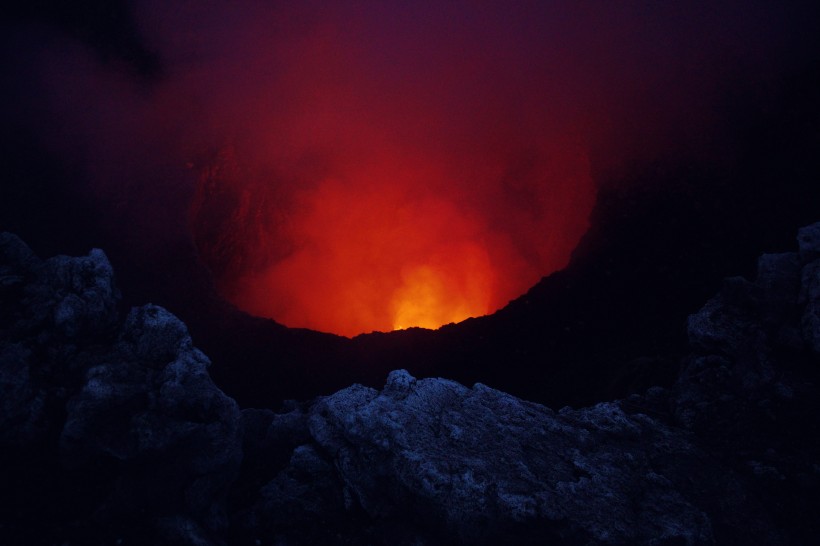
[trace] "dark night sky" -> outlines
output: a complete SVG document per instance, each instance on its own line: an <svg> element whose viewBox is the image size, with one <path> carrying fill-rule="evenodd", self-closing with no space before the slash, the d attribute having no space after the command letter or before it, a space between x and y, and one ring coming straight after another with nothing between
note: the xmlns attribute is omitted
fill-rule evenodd
<svg viewBox="0 0 820 546"><path fill-rule="evenodd" d="M485 382L554 404L582 402L610 394L621 375L613 371L584 393L582 374L605 365L624 371L635 358L676 352L687 313L694 311L726 275L749 273L760 251L788 249L796 227L820 218L818 179L818 24L809 2L728 2L644 3L530 2L360 3L168 2L84 2L79 6L21 3L7 12L2 23L2 147L4 171L0 196L0 229L17 232L42 255L86 252L92 246L104 247L114 264L128 304L150 301L167 306L189 323L195 338L217 362L213 373L228 391L251 403L314 394L357 380L379 382L386 370L402 365L421 373ZM283 329L239 315L217 299L216 291L245 307L283 317L287 323L351 334L391 325L391 317L366 305L402 292L421 297L408 283L432 271L453 305L493 290L479 306L493 311L566 263L588 225L589 230L568 269L539 285L500 314L433 334L418 332L347 340ZM362 280L364 288L351 296L336 289ZM541 387L547 376L565 389ZM217 166L223 170L209 179L202 174ZM649 382L666 376L649 371Z"/></svg>

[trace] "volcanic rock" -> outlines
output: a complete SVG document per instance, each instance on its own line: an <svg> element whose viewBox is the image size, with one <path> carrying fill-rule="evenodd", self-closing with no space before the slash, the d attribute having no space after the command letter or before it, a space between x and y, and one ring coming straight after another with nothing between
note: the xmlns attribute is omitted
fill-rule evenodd
<svg viewBox="0 0 820 546"><path fill-rule="evenodd" d="M684 361L681 375L671 392L669 406L677 424L695 433L699 445L736 469L747 485L748 495L762 499L773 523L781 531L781 543L809 543L820 531L810 507L820 504L820 438L814 431L820 430L820 401L817 397L820 323L818 319L820 278L820 223L800 230L800 252L761 256L756 280L728 279L722 291L689 319L688 330L693 351ZM774 535L761 534L757 541Z"/></svg>
<svg viewBox="0 0 820 546"><path fill-rule="evenodd" d="M47 536L41 530L24 528L26 518L63 536L115 536L193 536L226 528L225 498L241 461L241 427L239 407L213 384L207 372L208 359L193 346L185 325L164 309L150 305L133 309L122 323L118 316L119 295L115 287L112 269L103 251L95 250L80 259L60 256L41 262L18 238L4 233L0 237L0 285L3 289L0 347L0 385L3 389L0 417L0 442L4 449L2 478L7 502L24 507L23 522L3 522L18 543L39 543L30 533L40 531L39 540ZM66 521L76 515L80 521Z"/></svg>
<svg viewBox="0 0 820 546"><path fill-rule="evenodd" d="M721 291L688 320L691 353L681 361L681 374L671 389L660 388L583 408L549 409L476 382L471 388L443 378L415 378L402 369L391 372L382 390L356 385L309 402L288 402L282 409L241 409L210 380L207 357L195 348L185 324L155 304L132 308L122 319L111 266L100 250L81 258L57 257L42 262L14 235L0 234L0 447L0 544L297 544L806 544L820 533L812 507L820 504L820 365L820 250L817 224L801 230L799 252L763 255L755 281L727 278Z"/></svg>

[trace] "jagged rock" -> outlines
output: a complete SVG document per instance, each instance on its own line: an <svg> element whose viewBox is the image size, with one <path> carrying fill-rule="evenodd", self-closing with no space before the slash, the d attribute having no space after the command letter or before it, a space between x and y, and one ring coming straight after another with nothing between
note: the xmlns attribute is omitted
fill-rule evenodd
<svg viewBox="0 0 820 546"><path fill-rule="evenodd" d="M804 308L801 321L801 327L803 336L806 342L816 357L820 358L820 258L804 266L802 273L802 288L800 296L800 301Z"/></svg>
<svg viewBox="0 0 820 546"><path fill-rule="evenodd" d="M182 516L172 516L157 519L155 524L156 532L151 538L151 543L158 544L162 544L192 546L213 546L217 539L210 533L202 527L200 523L195 520Z"/></svg>
<svg viewBox="0 0 820 546"><path fill-rule="evenodd" d="M341 538L343 533L349 536L355 514L350 511L350 503L345 494L344 487L332 463L321 456L313 445L305 444L295 448L287 465L278 475L261 489L259 500L245 525L250 535L264 538L266 543L271 539L278 544L334 544L342 542Z"/></svg>
<svg viewBox="0 0 820 546"><path fill-rule="evenodd" d="M794 302L799 286L799 274L801 266L798 254L794 252L785 252L783 253L771 253L763 254L758 258L756 284L762 288L766 294L769 301L777 301Z"/></svg>
<svg viewBox="0 0 820 546"><path fill-rule="evenodd" d="M819 258L820 258L820 221L811 225L799 229L797 238L798 242L799 253L801 261L804 265Z"/></svg>
<svg viewBox="0 0 820 546"><path fill-rule="evenodd" d="M806 507L820 502L820 439L807 431L820 429L820 404L817 397L818 371L816 360L820 352L820 224L800 229L799 242L800 252L762 256L758 263L758 275L754 283L739 279L728 279L722 291L689 319L689 337L694 352L688 357L670 399L670 408L678 424L696 433L699 445L725 460L733 460L749 489L766 500L771 517L793 534L784 536L783 542L804 543L820 531ZM809 353L814 353L815 363L810 362Z"/></svg>
<svg viewBox="0 0 820 546"><path fill-rule="evenodd" d="M59 256L42 262L15 236L0 233L0 384L3 394L0 404L0 444L4 445L2 482L15 483L14 495L41 497L38 508L57 520L63 512L86 509L84 528L119 529L114 535L137 529L145 539L174 535L173 543L201 544L200 537L226 527L225 498L241 461L241 429L239 407L213 384L207 372L208 359L194 347L185 325L164 309L150 305L132 310L122 324L118 317L119 296L111 267L102 250L92 250L88 256L77 258ZM66 468L65 483L50 486L75 488L79 491L73 507L62 506L47 483L40 483L35 474L50 474L59 467ZM41 468L25 466L29 460L40 460ZM28 482L10 474L29 475ZM32 536L11 542L29 543Z"/></svg>
<svg viewBox="0 0 820 546"><path fill-rule="evenodd" d="M732 509L746 514L760 512L744 498L741 486L731 473L693 445L691 437L642 413L628 414L616 403L605 403L578 411L566 408L559 413L478 384L471 389L444 379L414 379L405 371L392 372L382 392L356 385L318 401L310 410L310 431L319 449L336 468L351 502L362 509L384 537L389 529L413 526L417 535L394 535L382 543L428 543L433 536L442 543L672 544L713 544L712 518L721 518L721 525L741 535L743 523L730 523ZM279 476L267 489L267 499L259 510L273 517L275 492L288 498L303 493ZM721 509L709 505L709 495L722 495ZM306 446L298 449L311 454L312 468L323 468ZM299 465L292 463L283 474L299 473ZM764 520L755 530L771 533ZM693 484L693 474L703 479ZM345 508L337 502L335 512Z"/></svg>
<svg viewBox="0 0 820 546"><path fill-rule="evenodd" d="M0 391L3 395L0 399L0 445L30 445L36 443L45 436L49 425L49 418L45 413L46 401L49 395L46 390L37 386L31 375L31 351L19 343L0 343Z"/></svg>
<svg viewBox="0 0 820 546"><path fill-rule="evenodd" d="M41 265L41 261L22 240L14 234L4 232L0 234L0 296L11 292L14 288L22 286L25 280L31 277Z"/></svg>
<svg viewBox="0 0 820 546"><path fill-rule="evenodd" d="M70 387L76 382L86 363L77 346L78 341L90 344L106 338L116 326L119 294L114 284L112 268L103 252L95 249L88 256L75 258L60 256L42 261L16 236L3 232L0 236L0 347L0 386L4 395L0 417L0 443L19 446L32 445L46 440L50 428L61 425L54 420L54 408L64 405Z"/></svg>
<svg viewBox="0 0 820 546"><path fill-rule="evenodd" d="M210 363L206 357L194 348L186 326L176 317L161 307L149 304L131 311L125 321L118 346L131 358L138 360L148 366L161 368L184 353L197 353L196 358L203 361L207 367Z"/></svg>
<svg viewBox="0 0 820 546"><path fill-rule="evenodd" d="M242 411L243 434L243 453L242 472L233 487L235 519L235 533L243 535L246 541L252 543L260 533L259 528L265 529L268 534L286 535L288 529L303 533L311 528L304 525L305 517L298 517L299 508L294 506L283 507L283 504L295 503L303 495L308 495L307 503L320 502L323 496L317 492L320 480L316 472L311 473L303 470L287 471L288 467L299 466L300 460L295 454L299 447L308 444L311 439L307 424L308 416L299 405L294 404L281 414L270 410L246 409ZM299 491L284 492L290 486L299 487ZM286 502L282 501L276 491L281 491L281 496L292 500ZM331 472L330 465L326 462L327 472ZM307 480L299 486L299 478ZM316 543L329 543L316 539ZM325 479L327 473L320 476Z"/></svg>
<svg viewBox="0 0 820 546"><path fill-rule="evenodd" d="M210 361L194 347L186 326L164 308L148 305L131 310L122 322L117 314L118 296L110 265L101 250L82 258L39 259L16 237L0 233L0 456L0 542L28 544L89 543L219 545L242 544L758 544L809 543L820 533L812 507L820 504L820 424L820 366L820 223L800 231L800 252L761 256L756 281L728 278L720 292L688 320L691 349L675 386L585 408L555 411L479 384L470 388L445 379L416 379L403 370L391 372L382 391L357 385L307 403L289 403L283 411L240 409L212 383L207 370Z"/></svg>
<svg viewBox="0 0 820 546"><path fill-rule="evenodd" d="M228 525L224 504L229 484L235 479L241 459L241 426L238 406L215 386L207 373L208 359L193 346L184 324L161 307L148 305L132 310L112 351L87 372L84 386L67 404L67 417L60 439L62 460L73 467L95 465L99 460L114 459L119 463L117 482L99 508L102 519L129 520L134 513L168 517L185 514L207 529L223 529Z"/></svg>
<svg viewBox="0 0 820 546"><path fill-rule="evenodd" d="M799 253L801 261L804 265L802 272L802 287L800 295L800 301L804 308L801 325L804 338L816 357L820 358L820 222L800 229L798 235Z"/></svg>
<svg viewBox="0 0 820 546"><path fill-rule="evenodd" d="M277 413L270 410L246 409L242 411L243 432L243 451L248 462L254 463L258 462L266 468L258 470L276 473L281 469L290 458L293 450L311 440L307 425L308 417L300 407L292 407L289 412Z"/></svg>

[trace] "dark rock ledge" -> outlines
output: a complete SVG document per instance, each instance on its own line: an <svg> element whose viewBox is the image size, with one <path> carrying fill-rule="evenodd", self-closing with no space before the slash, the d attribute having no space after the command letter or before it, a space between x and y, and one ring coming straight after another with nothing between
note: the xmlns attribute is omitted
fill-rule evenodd
<svg viewBox="0 0 820 546"><path fill-rule="evenodd" d="M0 544L188 544L409 544L809 544L820 532L812 507L820 505L820 223L799 231L799 252L761 256L756 281L734 278L688 322L691 352L681 363L681 374L673 389L652 388L643 395L584 408L555 411L476 383L471 389L446 379L415 379L402 369L391 373L381 391L357 385L307 403L293 403L278 412L265 409L241 409L210 381L207 357L194 347L185 325L163 308L147 304L120 318L112 268L101 250L79 258L59 256L42 262L15 235L0 234Z"/></svg>

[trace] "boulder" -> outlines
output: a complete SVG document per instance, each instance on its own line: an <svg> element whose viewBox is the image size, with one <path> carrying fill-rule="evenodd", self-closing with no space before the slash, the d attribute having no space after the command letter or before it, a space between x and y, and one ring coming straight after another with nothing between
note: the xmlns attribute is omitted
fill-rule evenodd
<svg viewBox="0 0 820 546"><path fill-rule="evenodd" d="M693 445L688 433L673 429L642 413L628 414L616 403L606 403L580 410L566 408L558 413L477 383L472 389L444 379L415 379L403 370L392 372L382 392L357 385L317 401L309 410L309 429L315 444L297 447L289 467L265 488L264 500L256 510L260 522L285 511L283 499L298 499L286 506L299 508L297 518L361 510L370 524L369 537L382 537L383 543L411 543L416 540L439 543L496 544L500 543L623 544L710 544L714 540L709 515L692 501L694 486L687 485L689 469L703 467L708 457ZM717 465L709 476L715 489L732 481L731 473ZM305 494L306 482L317 482L312 496ZM746 508L740 499L727 499L737 509ZM324 503L318 511L316 494Z"/></svg>
<svg viewBox="0 0 820 546"><path fill-rule="evenodd" d="M99 364L90 368L79 392L68 402L66 421L60 437L61 460L68 467L88 467L116 460L118 472L109 492L96 509L99 519L133 524L145 519L186 516L208 530L224 530L228 523L225 502L229 486L235 478L241 461L241 416L237 404L214 385L207 372L209 361L192 343L184 324L163 308L147 305L130 311L117 341L110 353L100 356Z"/></svg>

